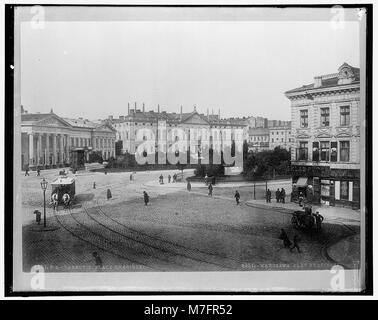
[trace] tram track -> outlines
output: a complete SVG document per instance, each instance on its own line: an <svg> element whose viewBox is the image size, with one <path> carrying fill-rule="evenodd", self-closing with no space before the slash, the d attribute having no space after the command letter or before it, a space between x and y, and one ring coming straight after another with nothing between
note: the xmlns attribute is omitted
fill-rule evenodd
<svg viewBox="0 0 378 320"><path fill-rule="evenodd" d="M67 215L58 215L54 212L54 217L56 218L57 222L62 228L68 232L74 237L89 244L94 247L103 251L107 253L118 257L132 264L140 265L146 268L151 271L163 271L159 270L139 261L132 259L128 256L121 254L116 250L114 250L114 247L109 240L95 232L91 230L86 226L81 223L74 218L70 209L70 213ZM76 228L72 227L72 221L78 226ZM69 222L62 220L68 220L67 217L70 217L71 221Z"/></svg>
<svg viewBox="0 0 378 320"><path fill-rule="evenodd" d="M113 229L117 229L116 226L120 226L122 230L128 230L128 238L132 238L133 240L166 253L172 254L176 256L181 256L187 259L190 259L194 261L211 265L227 270L234 270L241 263L237 260L233 259L200 250L196 248L192 248L147 234L129 226L113 218L109 215L99 206L97 208L104 218L113 223ZM229 264L222 263L213 260L221 258L228 260ZM92 215L92 219L95 219Z"/></svg>

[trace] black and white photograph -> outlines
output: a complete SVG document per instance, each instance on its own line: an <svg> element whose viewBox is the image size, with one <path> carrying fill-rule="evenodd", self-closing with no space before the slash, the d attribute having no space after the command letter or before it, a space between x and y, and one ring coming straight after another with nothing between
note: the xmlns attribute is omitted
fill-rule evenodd
<svg viewBox="0 0 378 320"><path fill-rule="evenodd" d="M7 8L12 17L13 52L6 52L12 59L13 93L6 108L12 119L13 159L9 165L13 171L12 208L12 288L13 292L74 291L157 292L339 292L360 293L366 289L367 255L367 224L372 193L367 193L367 154L372 146L367 137L368 110L367 69L367 8L361 5L297 6L109 6L105 5L13 5Z"/></svg>

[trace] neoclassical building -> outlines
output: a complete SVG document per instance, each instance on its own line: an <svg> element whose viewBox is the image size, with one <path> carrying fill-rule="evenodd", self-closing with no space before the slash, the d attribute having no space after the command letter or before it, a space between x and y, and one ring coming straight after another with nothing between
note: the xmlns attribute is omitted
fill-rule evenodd
<svg viewBox="0 0 378 320"><path fill-rule="evenodd" d="M358 207L360 202L360 126L361 122L359 109L365 107L360 105L360 70L345 63L338 68L336 73L314 77L314 83L284 92L286 96L291 102L291 113L292 133L294 140L291 154L293 173L293 181L298 187L309 185L313 186L313 201L329 205L342 205Z"/></svg>
<svg viewBox="0 0 378 320"><path fill-rule="evenodd" d="M246 118L233 118L221 119L219 115L211 114L207 111L207 115L198 113L195 106L193 111L188 113L184 113L182 106L179 113L161 111L159 105L157 111L145 111L145 107L143 103L142 110L136 108L132 109L128 108L128 114L115 119L110 115L107 121L117 132L116 141L122 141L122 152L125 153L135 154L137 148L140 143L137 138L137 132L141 129L148 129L146 134L149 135L146 139L154 138L157 143L158 135L158 127L162 125L167 127L167 135L171 135L175 128L179 128L183 130L189 139L190 133L190 129L230 129L234 132L238 129L243 130L243 136L238 138L246 139L245 133L245 129L247 125ZM156 151L156 146L150 146L151 150L145 150L151 154ZM219 137L210 137L210 139L214 138L216 139Z"/></svg>
<svg viewBox="0 0 378 320"><path fill-rule="evenodd" d="M104 160L108 159L115 156L115 145L116 131L109 124L103 123L95 123L86 119L81 118L77 119L62 118L52 112L44 114L38 113L28 113L22 110L21 119L21 161L23 169L27 167L34 168L38 166L45 167L71 165L73 161L77 161L79 156L83 157L83 161L88 161L90 152L95 151L100 151Z"/></svg>

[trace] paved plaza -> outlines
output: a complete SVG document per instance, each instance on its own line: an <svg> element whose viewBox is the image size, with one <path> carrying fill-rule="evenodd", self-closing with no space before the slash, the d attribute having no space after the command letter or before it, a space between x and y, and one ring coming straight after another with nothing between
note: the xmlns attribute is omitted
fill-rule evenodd
<svg viewBox="0 0 378 320"><path fill-rule="evenodd" d="M337 216L327 216L327 209L320 208L326 217L321 233L297 231L290 225L291 213L295 208L294 204L264 204L265 183L220 184L214 187L214 197L207 196L207 188L201 183L193 183L191 192L186 191L186 182L167 183L167 176L179 171L136 172L130 182L130 172L113 173L79 172L75 175L76 185L77 204L70 210L60 209L56 212L47 206L47 224L51 231L42 231L43 227L35 225L34 209L42 210L43 200L40 182L43 176L50 182L57 176L58 170L41 171L41 178L33 172L21 178L23 234L23 269L28 272L33 265L43 265L47 272L112 271L206 271L328 269L337 263L347 268L358 268L359 254L359 213L347 209L339 211ZM300 253L284 248L279 236L283 227L291 240L296 233L300 239ZM269 182L269 187L280 187L290 188L290 181ZM102 268L96 267L93 252L97 252L103 263ZM145 207L143 200L143 190L150 194L150 203ZM233 196L237 189L241 196L241 205L237 206ZM160 185L157 180L162 173L166 184ZM106 190L111 189L112 198L107 201ZM184 170L185 177L193 175L193 170ZM51 192L51 187L47 192L48 199ZM92 188L96 181L96 189ZM346 212L344 219L342 212Z"/></svg>

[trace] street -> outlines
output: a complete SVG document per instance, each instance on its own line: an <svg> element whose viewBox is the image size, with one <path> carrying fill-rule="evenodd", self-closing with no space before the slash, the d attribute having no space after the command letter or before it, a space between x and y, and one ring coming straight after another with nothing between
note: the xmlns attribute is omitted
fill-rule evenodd
<svg viewBox="0 0 378 320"><path fill-rule="evenodd" d="M97 252L103 263L101 271L213 271L305 269L330 269L335 263L327 252L328 246L348 237L359 233L359 226L346 226L342 224L324 223L322 232L318 234L314 231L308 233L293 229L290 222L291 215L280 209L251 207L245 201L254 196L251 186L214 186L214 197L208 197L206 187L193 185L192 192L186 191L186 182L158 185L158 176L163 173L166 184L168 172L157 172L139 172L134 175L133 182L129 178L130 173L85 173L76 175L76 189L79 205L71 210L60 209L55 213L48 207L48 226L54 227L52 231L40 232L33 220L34 216L32 212L42 195L37 195L40 177L24 177L22 186L24 210L23 243L23 267L26 272L34 265L43 265L47 272L74 272L98 270L92 256L92 252ZM299 235L301 253L284 248L282 242L279 238L281 228L285 229L291 240L295 233ZM236 187L241 195L241 205L237 206L233 197ZM145 189L150 196L150 204L144 206L142 193ZM49 182L56 173L52 170L43 174ZM262 198L266 186L260 186L257 191L257 196ZM113 198L106 200L106 191L110 187ZM358 262L347 256L349 265ZM96 190L91 186L96 180Z"/></svg>

